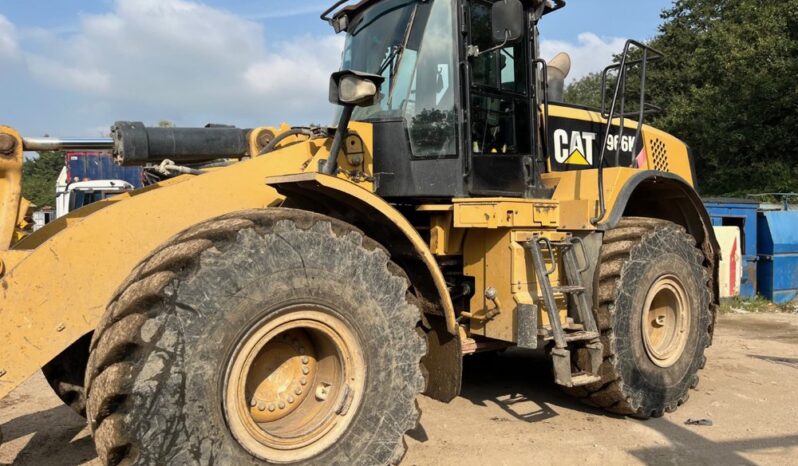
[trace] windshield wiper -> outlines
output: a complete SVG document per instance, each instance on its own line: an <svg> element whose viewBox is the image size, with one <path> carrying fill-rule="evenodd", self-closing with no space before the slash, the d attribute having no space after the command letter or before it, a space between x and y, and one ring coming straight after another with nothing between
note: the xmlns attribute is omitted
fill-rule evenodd
<svg viewBox="0 0 798 466"><path fill-rule="evenodd" d="M389 80L392 80L396 72L396 68L395 66L396 60L404 49L403 45L394 45L391 50L382 63L377 74L382 75L387 68L391 65L391 72L389 76L388 75Z"/></svg>

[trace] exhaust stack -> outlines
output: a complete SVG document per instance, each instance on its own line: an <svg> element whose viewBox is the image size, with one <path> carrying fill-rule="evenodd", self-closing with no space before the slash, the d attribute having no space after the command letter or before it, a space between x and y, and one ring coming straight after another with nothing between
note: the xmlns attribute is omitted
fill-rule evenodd
<svg viewBox="0 0 798 466"><path fill-rule="evenodd" d="M548 62L547 71L548 75L547 90L549 101L562 102L564 97L565 81L571 69L571 57L566 53L562 52L555 56L552 60Z"/></svg>

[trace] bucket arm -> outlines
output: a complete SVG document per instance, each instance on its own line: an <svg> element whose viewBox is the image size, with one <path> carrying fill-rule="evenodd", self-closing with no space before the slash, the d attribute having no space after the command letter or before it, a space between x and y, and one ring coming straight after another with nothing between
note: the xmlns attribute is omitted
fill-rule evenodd
<svg viewBox="0 0 798 466"><path fill-rule="evenodd" d="M20 209L22 202L21 190L23 155L23 149L21 137L15 130L5 126L0 126L0 264L2 260L2 253L9 250L14 239L18 222L21 216Z"/></svg>
<svg viewBox="0 0 798 466"><path fill-rule="evenodd" d="M309 154L324 154L316 144L324 144L320 141L305 141L288 147L268 156L256 158L198 176L182 176L148 188L90 205L59 219L15 244L13 250L7 251L19 204L21 150L11 159L4 157L0 163L3 201L0 258L5 254L13 254L15 265L8 268L0 280L0 378L0 399L75 341L96 327L112 294L139 262L152 250L178 233L196 224L230 212L279 205L284 198L263 182L266 176L301 172Z"/></svg>

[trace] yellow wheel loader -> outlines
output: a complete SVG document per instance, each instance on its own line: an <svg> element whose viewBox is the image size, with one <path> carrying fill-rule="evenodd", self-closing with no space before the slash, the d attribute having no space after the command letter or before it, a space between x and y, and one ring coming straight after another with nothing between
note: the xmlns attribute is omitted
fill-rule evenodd
<svg viewBox="0 0 798 466"><path fill-rule="evenodd" d="M335 127L151 128L128 122L115 123L110 140L27 139L7 126L0 129L0 398L42 369L58 394L87 418L102 464L395 464L405 454L403 435L419 421L415 398L421 393L446 402L459 394L464 355L514 347L548 350L556 383L585 403L643 419L676 410L695 386L711 341L717 303L718 248L708 217L697 194L691 152L680 140L645 124L645 71L660 53L630 40L618 64L607 68L603 109L590 109L560 103L570 60L563 54L547 64L539 55L538 23L565 3L558 0L340 0L321 16L346 37L342 68L331 77L330 100L340 110ZM23 151L109 149L121 165L140 165L164 175L153 185L86 206L29 235L24 228L28 203L20 196ZM626 102L627 89L640 85L639 102Z"/></svg>

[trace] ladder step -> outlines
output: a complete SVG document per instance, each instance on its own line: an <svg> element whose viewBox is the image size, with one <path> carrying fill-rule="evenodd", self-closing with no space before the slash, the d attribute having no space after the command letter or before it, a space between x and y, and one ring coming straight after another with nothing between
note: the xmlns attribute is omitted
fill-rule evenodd
<svg viewBox="0 0 798 466"><path fill-rule="evenodd" d="M600 334L597 332L583 331L579 331L581 332L567 333L565 334L565 338L566 342L583 341L593 340L599 338Z"/></svg>
<svg viewBox="0 0 798 466"><path fill-rule="evenodd" d="M573 293L578 293L585 292L586 288L584 286L575 285L554 287L552 287L553 292L558 293L568 294Z"/></svg>
<svg viewBox="0 0 798 466"><path fill-rule="evenodd" d="M601 377L596 375L588 374L581 374L572 376L571 381L571 386L573 387L587 385L592 383L601 382Z"/></svg>
<svg viewBox="0 0 798 466"><path fill-rule="evenodd" d="M599 332L579 331L575 331L577 332L564 333L564 338L565 342L590 341L599 338L600 336ZM541 329L538 334L548 341L553 339L553 335L551 331L546 329Z"/></svg>

